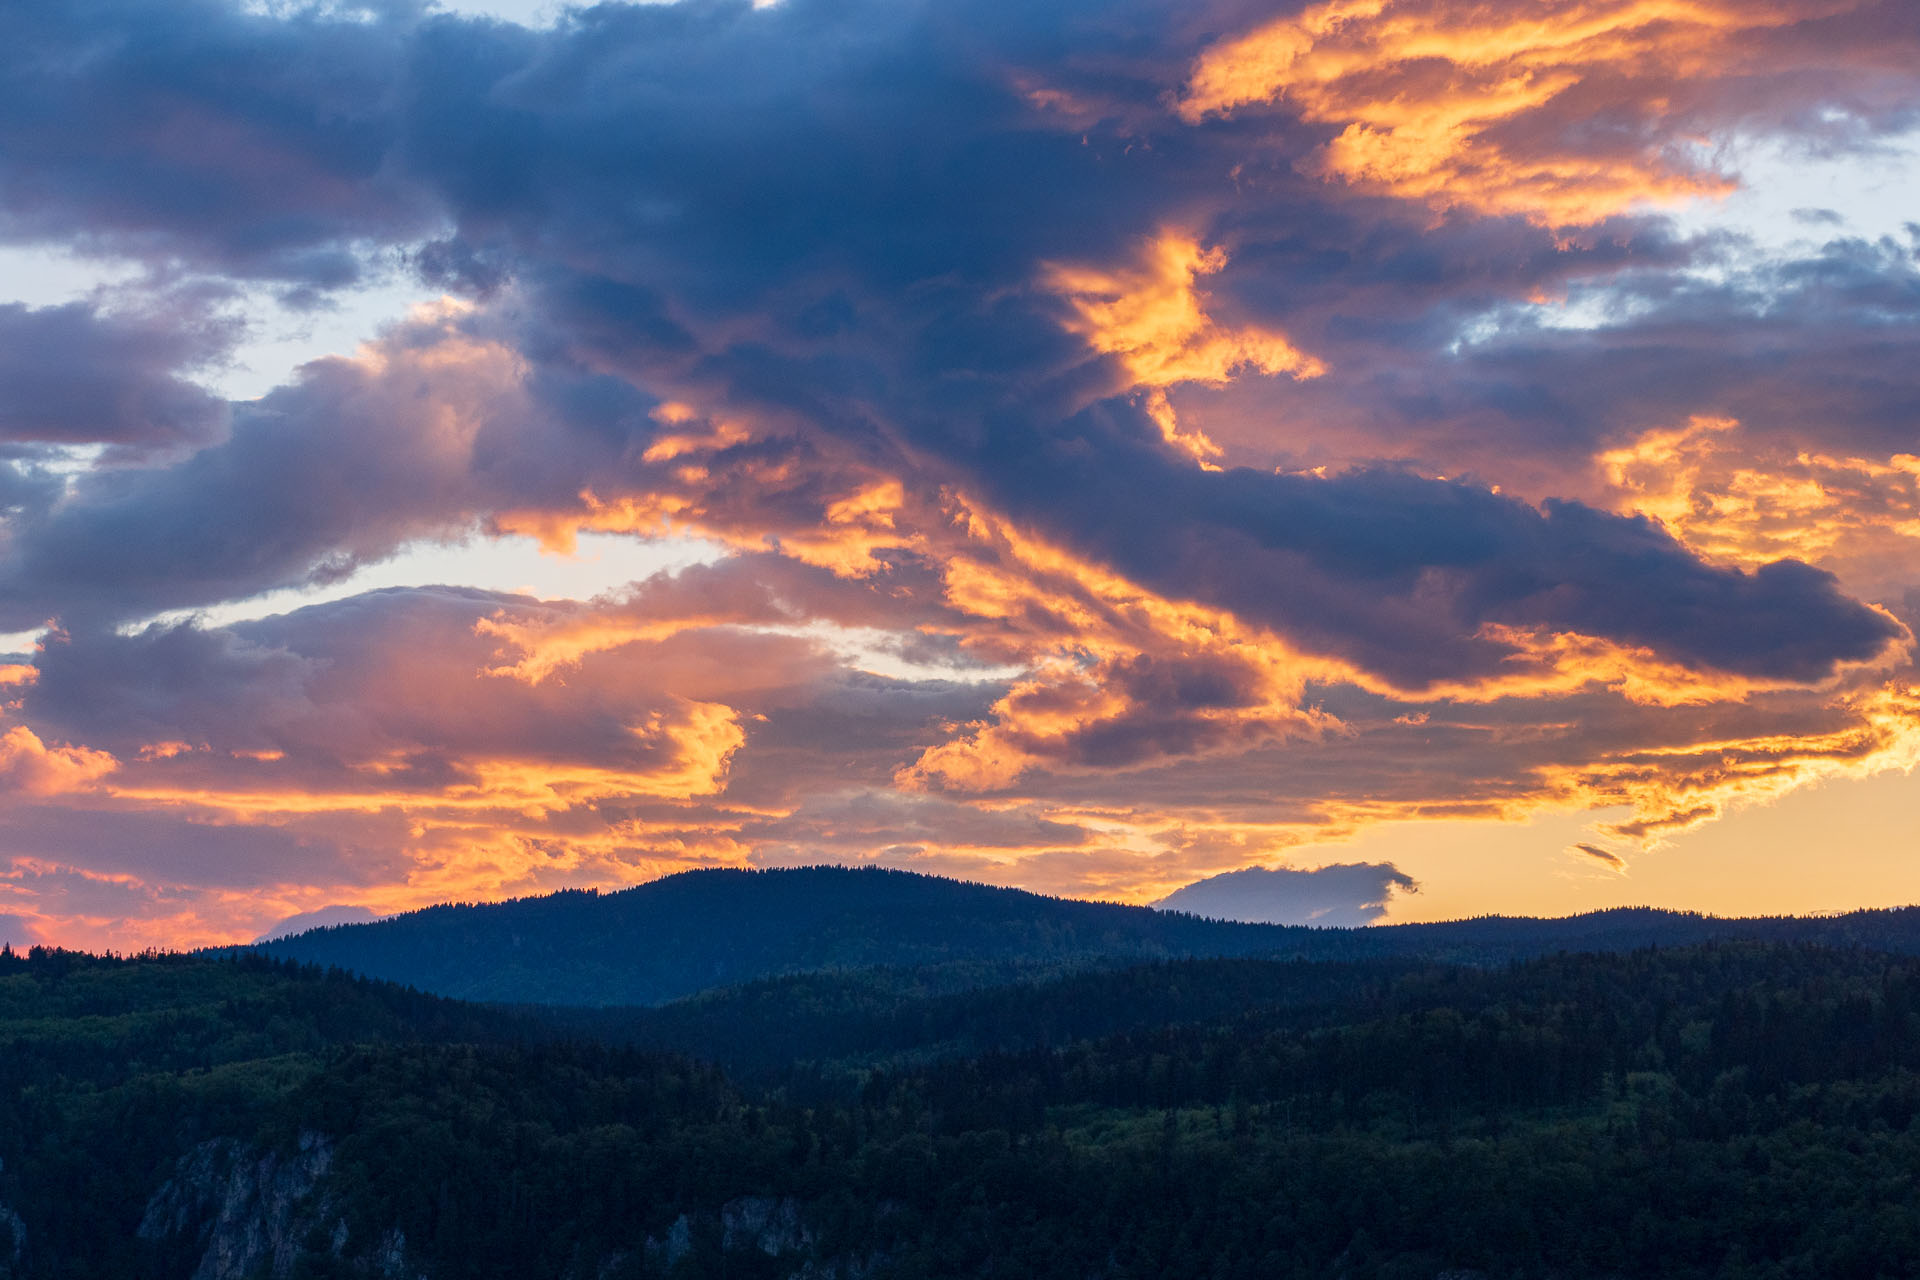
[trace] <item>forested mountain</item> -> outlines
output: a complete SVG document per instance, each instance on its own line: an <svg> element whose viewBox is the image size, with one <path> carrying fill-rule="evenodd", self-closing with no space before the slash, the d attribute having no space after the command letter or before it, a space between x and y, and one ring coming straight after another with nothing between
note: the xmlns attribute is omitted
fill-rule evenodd
<svg viewBox="0 0 1920 1280"><path fill-rule="evenodd" d="M555 1008L523 1010L557 1035L680 1053L711 1061L750 1081L816 1079L821 1088L862 1078L869 1069L986 1053L1046 1049L1151 1026L1233 1019L1250 1014L1311 1020L1368 1003L1398 977L1432 967L1411 961L1322 962L1261 957L1166 959L1127 966L1099 966L956 991L924 983L918 970L882 969L822 972L764 979L649 1008Z"/></svg>
<svg viewBox="0 0 1920 1280"><path fill-rule="evenodd" d="M878 966L941 968L928 981L974 986L1034 967L1082 964L1095 959L1262 953L1284 946L1296 931L1256 925L1224 924L1143 908L1075 901L897 871L824 867L773 871L708 870L683 873L616 893L567 892L500 903L433 907L374 923L320 929L263 945L268 954L344 968L467 999L546 1004L635 1005L660 1003L703 990L785 973Z"/></svg>
<svg viewBox="0 0 1920 1280"><path fill-rule="evenodd" d="M1071 900L899 871L819 867L768 871L710 870L687 872L616 893L568 892L501 903L438 906L377 922L318 929L261 945L268 954L333 966L464 999L554 1005L646 1005L777 975L872 967L915 968L917 985L954 990L990 985L1008 977L1150 958L1264 955L1330 960L1398 957L1490 964L1563 950L1619 950L1739 938L1870 946L1893 951L1920 951L1920 910L1862 912L1840 917L1733 920L1643 909L1617 910L1558 920L1488 918L1439 924L1344 929L1226 923L1146 908Z"/></svg>
<svg viewBox="0 0 1920 1280"><path fill-rule="evenodd" d="M1176 1280L1317 1276L1398 1279L1906 1277L1920 1251L1920 960L1859 949L1722 943L1475 967L1401 961L1309 964L1262 959L1159 961L965 993L914 995L905 976L867 987L887 1042L851 1046L841 1027L808 1044L800 1016L739 1083L689 1057L595 1042L590 1013L489 1010L256 956L103 959L46 951L0 958L0 1272L10 1280L242 1280L248 1278L895 1280L999 1276ZM702 998L681 1039L738 1045L798 979ZM825 1049L848 1069L818 1070Z"/></svg>

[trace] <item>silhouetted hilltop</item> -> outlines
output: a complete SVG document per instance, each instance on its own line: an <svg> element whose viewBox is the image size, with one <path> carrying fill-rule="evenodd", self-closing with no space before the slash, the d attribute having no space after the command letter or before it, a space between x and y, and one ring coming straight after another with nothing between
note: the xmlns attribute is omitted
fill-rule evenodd
<svg viewBox="0 0 1920 1280"><path fill-rule="evenodd" d="M1147 908L1064 899L901 871L819 867L787 870L704 870L687 872L616 893L572 891L499 903L436 906L378 922L321 928L260 946L268 954L333 966L451 996L488 1001L566 1005L648 1005L779 975L879 967L920 970L919 984L934 990L988 986L1020 975L1141 959L1264 955L1325 960L1409 957L1482 965L1564 950L1614 951L1738 938L1869 946L1893 951L1920 951L1920 910L1862 912L1840 917L1732 920L1647 909L1614 910L1558 920L1491 917L1447 923L1345 929L1229 923Z"/></svg>
<svg viewBox="0 0 1920 1280"><path fill-rule="evenodd" d="M1075 966L1103 959L1259 954L1287 947L1298 930L1215 922L1143 908L1062 899L900 871L822 867L774 871L706 870L687 872L613 894L573 891L494 904L438 906L377 922L318 929L260 947L270 954L332 965L467 999L554 1004L653 1004L779 974L876 966L943 967L964 987L1028 967Z"/></svg>

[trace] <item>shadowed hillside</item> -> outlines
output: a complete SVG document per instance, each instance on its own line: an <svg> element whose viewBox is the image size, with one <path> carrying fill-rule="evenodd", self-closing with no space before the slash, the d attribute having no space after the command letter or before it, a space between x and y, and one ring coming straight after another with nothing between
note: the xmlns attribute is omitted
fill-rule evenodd
<svg viewBox="0 0 1920 1280"><path fill-rule="evenodd" d="M1142 908L1061 899L899 871L809 868L771 871L707 870L684 873L612 894L571 891L495 904L438 906L377 922L318 929L260 947L269 954L340 967L467 999L550 1004L653 1004L769 976L826 969L938 966L930 981L957 987L976 986L1034 968L1074 967L1106 959L1257 954L1304 946L1311 931L1215 922Z"/></svg>
<svg viewBox="0 0 1920 1280"><path fill-rule="evenodd" d="M1277 1275L1392 1280L1786 1280L1790 1277L1907 1277L1919 1252L1920 960L1862 949L1738 943L1545 958L1511 966L1201 960L1116 967L951 997L871 990L857 1025L791 978L748 1000L714 997L624 1016L701 1055L742 1062L742 1077L675 1053L635 1051L616 1011L486 1009L253 955L111 959L39 950L0 963L0 1280L934 1280L1266 1280ZM824 1055L848 1053L858 1069L823 1073ZM760 1039L766 1013L785 1003L786 1023Z"/></svg>
<svg viewBox="0 0 1920 1280"><path fill-rule="evenodd" d="M1226 923L1146 908L1062 899L899 871L822 867L771 871L709 870L684 873L617 893L569 892L502 903L434 907L374 923L322 928L261 946L269 954L342 968L464 999L530 1004L648 1005L779 975L877 967L920 969L916 982L929 991L970 989L1018 976L1142 959L1264 955L1318 960L1412 958L1483 964L1566 950L1605 951L1742 938L1920 950L1920 910L1864 912L1842 917L1734 920L1640 909L1611 911L1559 920L1489 918L1440 924L1341 929Z"/></svg>

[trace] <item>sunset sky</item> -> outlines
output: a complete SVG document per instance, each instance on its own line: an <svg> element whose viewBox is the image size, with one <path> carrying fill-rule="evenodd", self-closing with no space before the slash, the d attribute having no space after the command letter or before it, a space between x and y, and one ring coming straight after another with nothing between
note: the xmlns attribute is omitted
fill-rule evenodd
<svg viewBox="0 0 1920 1280"><path fill-rule="evenodd" d="M247 940L292 914L626 886L688 867L872 863L1131 903L1243 866L1322 868L1363 919L1572 912L1635 902L1739 914L1920 902L1920 6L1909 0L707 0L641 5L12 0L0 6L0 939L123 949Z"/></svg>

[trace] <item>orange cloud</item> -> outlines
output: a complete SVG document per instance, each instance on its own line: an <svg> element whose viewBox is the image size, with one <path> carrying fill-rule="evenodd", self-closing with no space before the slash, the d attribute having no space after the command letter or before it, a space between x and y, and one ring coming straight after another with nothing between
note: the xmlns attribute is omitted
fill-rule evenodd
<svg viewBox="0 0 1920 1280"><path fill-rule="evenodd" d="M486 669L486 674L537 684L579 664L588 656L643 642L658 642L689 631L734 621L730 611L695 617L651 617L612 607L555 619L502 611L474 623L475 633L500 639L502 646L494 655L502 661ZM504 660L517 654L516 661Z"/></svg>
<svg viewBox="0 0 1920 1280"><path fill-rule="evenodd" d="M576 805L641 798L685 799L713 794L723 786L730 759L745 741L737 714L726 705L680 700L671 713L653 712L625 729L650 756L646 766L606 767L533 757L466 753L457 757L459 779L425 789L408 783L414 758L407 752L350 761L345 775L324 786L300 775L268 769L253 775L227 773L224 786L199 778L184 786L154 776L133 776L108 788L113 797L155 804L183 805L221 811L236 819L255 821L279 816L336 812L365 813L391 809L428 816L505 812L536 818ZM284 754L233 752L228 758L264 766L283 764ZM89 774L89 781L112 768L110 764ZM28 731L17 727L1 744Z"/></svg>
<svg viewBox="0 0 1920 1280"><path fill-rule="evenodd" d="M189 717L115 746L126 762L87 793L84 806L351 844L358 859L350 896L317 880L227 896L223 888L146 915L164 940L231 941L293 912L345 900L384 910L572 885L613 886L688 866L864 856L1033 886L1146 901L1190 880L1383 822L1413 818L1524 817L1539 810L1629 805L1609 840L1641 845L1816 780L1900 767L1913 756L1913 709L1851 669L1821 691L1694 672L1631 647L1549 629L1487 627L1482 636L1512 653L1502 669L1473 680L1406 690L1231 613L1164 595L971 499L757 435L742 458L738 431L701 428L691 407L662 413L679 431L661 483L516 516L560 539L583 527L649 534L668 524L755 554L584 604L482 603L434 631L410 625L302 668L300 694L248 709L223 741ZM846 667L807 628L869 628L903 642L934 641L998 669L971 701L913 691L938 709L876 745L812 747L792 714ZM810 835L802 811L821 788L868 789L983 816L1023 810L1077 832L997 843L958 831ZM1125 377L1232 376L1234 346L1184 266L1194 308L1185 322L1143 326L1108 352ZM1658 507L1653 481L1676 464L1652 446L1644 461L1623 460L1619 492ZM1682 460L1705 448L1700 485L1736 450L1730 427L1664 446ZM593 726L621 728L598 754L564 733L521 749L544 725ZM134 929L77 909L64 916L124 943ZM779 636L785 657L735 648Z"/></svg>
<svg viewBox="0 0 1920 1280"><path fill-rule="evenodd" d="M1657 846L1675 835L1718 818L1731 808L1767 804L1801 787L1831 779L1913 770L1920 762L1920 689L1896 683L1844 695L1834 706L1840 725L1821 732L1783 733L1694 741L1676 745L1625 748L1579 766L1541 770L1546 793L1561 793L1570 807L1599 808L1624 804L1632 810L1630 818L1603 826L1607 835L1644 846Z"/></svg>
<svg viewBox="0 0 1920 1280"><path fill-rule="evenodd" d="M792 559L851 577L871 576L886 566L881 551L918 545L915 536L899 528L899 516L909 500L900 479L856 463L829 472L810 456L803 461L784 455L725 456L728 450L752 438L739 423L670 437L648 450L647 459L664 465L661 472L639 478L628 491L583 488L570 508L525 508L499 512L487 522L491 532L532 537L553 554L572 554L580 533L630 534L645 538L679 535L701 536L742 551L774 550Z"/></svg>
<svg viewBox="0 0 1920 1280"><path fill-rule="evenodd" d="M1046 286L1070 300L1077 318L1073 326L1097 352L1118 355L1138 386L1161 388L1183 382L1224 383L1243 370L1311 378L1324 372L1324 365L1300 352L1282 335L1255 327L1221 326L1206 311L1208 295L1195 287L1198 278L1219 273L1229 261L1223 248L1205 249L1189 234L1170 230L1149 243L1138 266L1111 270L1054 266L1047 271Z"/></svg>
<svg viewBox="0 0 1920 1280"><path fill-rule="evenodd" d="M1068 300L1074 313L1068 325L1097 352L1117 357L1134 385L1149 390L1148 409L1169 442L1206 464L1222 451L1201 432L1182 430L1163 391L1182 382L1222 385L1244 371L1311 379L1326 372L1323 363L1299 351L1284 335L1256 326L1226 326L1209 315L1210 298L1196 281L1224 270L1228 260L1223 248L1203 248L1196 237L1181 231L1166 231L1147 244L1138 264L1125 268L1048 267L1044 287Z"/></svg>
<svg viewBox="0 0 1920 1280"><path fill-rule="evenodd" d="M1338 730L1337 719L1301 703L1305 681L1345 670L1340 665L1307 658L1270 632L1247 625L1227 611L1165 599L1113 572L1035 537L956 496L952 525L966 536L948 547L941 571L947 603L961 613L996 622L998 643L1019 646L1028 656L1031 672L993 706L993 719L965 727L960 736L926 751L895 776L900 785L971 791L1008 787L1030 768L1107 769L1229 753L1283 739Z"/></svg>
<svg viewBox="0 0 1920 1280"><path fill-rule="evenodd" d="M1813 452L1751 439L1736 420L1696 416L1685 427L1649 431L1627 445L1601 453L1595 461L1616 509L1655 518L1702 557L1750 567L1789 557L1828 567L1869 590L1894 584L1878 581L1885 569L1909 563L1920 546L1920 456L1903 453L1880 459Z"/></svg>
<svg viewBox="0 0 1920 1280"><path fill-rule="evenodd" d="M1652 846L1737 808L1765 805L1796 789L1834 778L1867 776L1920 764L1920 694L1884 676L1896 653L1842 670L1825 689L1689 670L1638 649L1578 634L1493 627L1488 637L1514 650L1506 669L1472 682L1402 691L1338 662L1304 655L1226 613L1163 598L960 502L958 523L971 543L950 548L942 570L951 606L1020 630L1035 657L1029 673L995 703L989 716L926 750L895 776L898 786L1045 804L1049 795L1080 793L1068 780L1123 772L1169 779L1126 788L1137 800L1110 813L1138 858L1133 883L1142 892L1161 875L1206 873L1184 859L1170 872L1170 850L1186 841L1234 837L1261 857L1303 842L1341 838L1374 823L1415 819L1525 819L1541 812L1627 807L1632 815L1607 828L1609 840ZM1183 665L1232 672L1232 697L1160 704L1141 672ZM1324 762L1291 802L1270 792L1271 818L1221 805L1220 793L1291 775L1314 758ZM1310 700L1315 687L1362 690L1389 701L1378 723L1335 716ZM1089 821L1088 810L1048 808L1050 817ZM1102 891L1132 894L1108 873ZM1191 770L1203 759L1215 774L1204 781ZM1173 778L1193 779L1189 796Z"/></svg>
<svg viewBox="0 0 1920 1280"><path fill-rule="evenodd" d="M108 753L75 746L47 746L31 729L17 724L0 735L0 794L43 798L90 790L118 767L118 761Z"/></svg>
<svg viewBox="0 0 1920 1280"><path fill-rule="evenodd" d="M1197 60L1175 106L1188 122L1281 100L1308 121L1341 127L1310 163L1321 176L1366 190L1424 202L1436 210L1464 207L1483 214L1514 214L1554 226L1589 224L1640 204L1669 204L1729 192L1734 182L1691 157L1697 138L1682 109L1686 85L1742 70L1743 39L1852 6L1843 0L1788 4L1717 0L1540 0L1525 4L1470 4L1460 0L1331 0L1211 47ZM1604 111L1625 124L1597 137L1592 124Z"/></svg>
<svg viewBox="0 0 1920 1280"><path fill-rule="evenodd" d="M1369 677L1356 675L1354 683L1394 697L1478 704L1510 698L1552 699L1594 689L1606 689L1635 704L1656 708L1740 702L1760 692L1805 688L1790 681L1699 670L1661 659L1650 650L1571 632L1487 624L1476 635L1512 649L1500 671L1471 682L1439 682L1417 692L1397 689ZM1897 639L1867 663L1842 664L1828 685L1837 687L1861 672L1884 671L1903 660L1909 639Z"/></svg>

